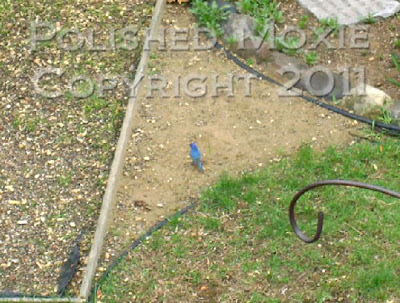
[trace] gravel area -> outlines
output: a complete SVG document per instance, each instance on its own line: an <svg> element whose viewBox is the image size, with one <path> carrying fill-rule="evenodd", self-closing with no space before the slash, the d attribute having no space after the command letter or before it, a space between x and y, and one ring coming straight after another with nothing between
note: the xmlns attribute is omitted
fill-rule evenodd
<svg viewBox="0 0 400 303"><path fill-rule="evenodd" d="M0 120L0 291L43 295L55 295L59 272L81 231L88 229L80 245L82 259L79 267L84 266L99 209L127 99L126 86L122 77L132 80L139 57L144 31L150 20L154 1L145 2L120 0L107 1L47 0L36 2L25 0L5 0L0 3ZM37 42L36 49L32 48L32 25L34 21L51 23L58 33L51 41ZM59 97L49 99L35 91L34 77L44 68L62 69L63 73L60 79L54 74L40 78L40 88L60 93ZM101 95L97 83L101 75L117 75L117 87ZM87 98L76 98L74 94L90 91L89 82L79 81L69 90L68 82L78 75L84 75L95 83L95 92ZM122 30L130 26L137 27L136 38L139 42L136 47L129 43L130 49L123 48ZM91 29L94 33L94 47L103 44L108 48L104 52L90 49ZM83 36L67 33L63 38L63 31L74 28ZM49 35L49 28L37 28L38 35ZM64 46L79 46L80 40L85 43L76 50L67 50ZM109 43L113 41L113 30L115 30L115 48ZM74 283L79 283L80 269Z"/></svg>

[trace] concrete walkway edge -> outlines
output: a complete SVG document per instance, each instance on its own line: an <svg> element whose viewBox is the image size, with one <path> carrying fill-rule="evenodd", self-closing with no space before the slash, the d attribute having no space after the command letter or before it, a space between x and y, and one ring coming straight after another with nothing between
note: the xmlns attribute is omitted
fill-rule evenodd
<svg viewBox="0 0 400 303"><path fill-rule="evenodd" d="M104 241L111 218L118 187L118 183L124 164L127 146L132 132L132 125L138 93L130 96L125 116L121 130L106 188L95 234L94 239L89 256L86 269L80 291L80 297L86 299L89 297L92 284L95 275L99 257L100 257ZM157 33L162 19L166 4L166 0L157 0L150 27L150 31L146 37L144 46L149 45L152 37ZM133 86L137 88L136 93L142 88L142 79L149 59L150 51L144 47L142 53L141 59L137 69Z"/></svg>

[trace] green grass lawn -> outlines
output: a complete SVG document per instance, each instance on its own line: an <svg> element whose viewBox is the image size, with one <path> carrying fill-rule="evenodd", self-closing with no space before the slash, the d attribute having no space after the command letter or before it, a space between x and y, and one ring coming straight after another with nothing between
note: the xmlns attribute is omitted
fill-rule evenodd
<svg viewBox="0 0 400 303"><path fill-rule="evenodd" d="M302 147L296 155L284 157L279 163L274 163L257 172L244 174L239 179L223 175L217 184L203 193L201 204L196 210L182 217L172 219L166 227L156 233L120 263L100 287L97 300L103 302L314 302L369 302L400 298L400 201L374 192L354 188L338 187L327 187L316 189L301 198L296 209L299 226L309 237L314 236L318 211L325 211L325 222L322 237L318 242L311 244L302 243L292 231L288 218L288 206L293 195L304 186L315 181L325 179L344 179L368 182L399 191L400 148L398 139L388 138L379 143L364 142L342 150L331 148L322 153L316 153L308 146Z"/></svg>

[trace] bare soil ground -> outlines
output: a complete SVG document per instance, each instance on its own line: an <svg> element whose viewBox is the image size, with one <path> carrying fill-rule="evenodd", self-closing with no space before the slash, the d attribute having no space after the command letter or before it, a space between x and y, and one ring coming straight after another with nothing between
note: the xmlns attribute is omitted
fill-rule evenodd
<svg viewBox="0 0 400 303"><path fill-rule="evenodd" d="M228 74L242 75L247 74L232 62L226 59L224 54L214 49L207 51L194 51L191 47L191 51L155 51L151 56L148 73L152 75L157 74L169 80L166 92L170 97L164 99L159 92L154 92L154 98L148 98L148 81L146 76L145 87L140 96L137 112L134 121L134 129L129 148L114 215L114 219L108 235L106 249L99 271L104 271L108 262L133 240L143 233L153 224L198 199L199 192L214 182L224 173L238 174L264 166L274 161L279 161L282 155L293 152L303 144L311 144L316 150L324 149L330 145L345 146L353 142L353 137L349 134L349 130L360 127L357 123L310 104L299 98L282 98L278 96L277 87L258 79L251 80L251 97L245 97L245 88L243 80L234 82L234 97L227 97L227 90L221 89L217 97L212 97L212 75L220 74L220 81L226 81ZM205 82L208 86L207 94L199 98L192 98L182 93L181 98L173 98L177 75L184 77L190 74L207 76ZM195 19L184 6L169 5L163 20L163 26L167 28L194 28ZM205 171L203 175L192 166L189 156L189 144L192 140L196 142L203 154Z"/></svg>

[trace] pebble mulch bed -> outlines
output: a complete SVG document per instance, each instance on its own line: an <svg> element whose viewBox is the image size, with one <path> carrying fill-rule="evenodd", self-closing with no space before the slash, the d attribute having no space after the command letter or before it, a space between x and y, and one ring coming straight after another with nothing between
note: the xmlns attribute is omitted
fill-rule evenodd
<svg viewBox="0 0 400 303"><path fill-rule="evenodd" d="M25 0L5 0L0 3L0 242L0 292L15 292L28 294L55 295L60 268L66 260L77 238L83 230L88 229L80 245L82 257L80 267L85 266L85 258L90 247L91 234L95 226L110 165L127 101L127 86L125 81L132 80L141 51L141 41L151 18L154 1L147 2L120 0L106 1L57 0L33 2ZM40 78L38 87L60 95L55 98L47 98L35 90L34 81L36 75L45 68L62 69L62 77L53 74ZM116 88L101 94L97 84L102 75L114 75L116 82L105 81L106 85L117 84ZM70 90L68 84L74 77L83 75L94 83L94 93L84 98L77 98L78 94L90 92L90 82L77 81ZM33 32L43 36L50 35L53 29L57 32L51 40L32 43ZM123 30L130 27L137 29L136 33ZM35 28L32 22L37 25L46 22L44 27ZM106 50L95 50L100 45L104 45ZM136 47L132 41L134 37L138 42ZM90 36L94 37L92 46Z"/></svg>

